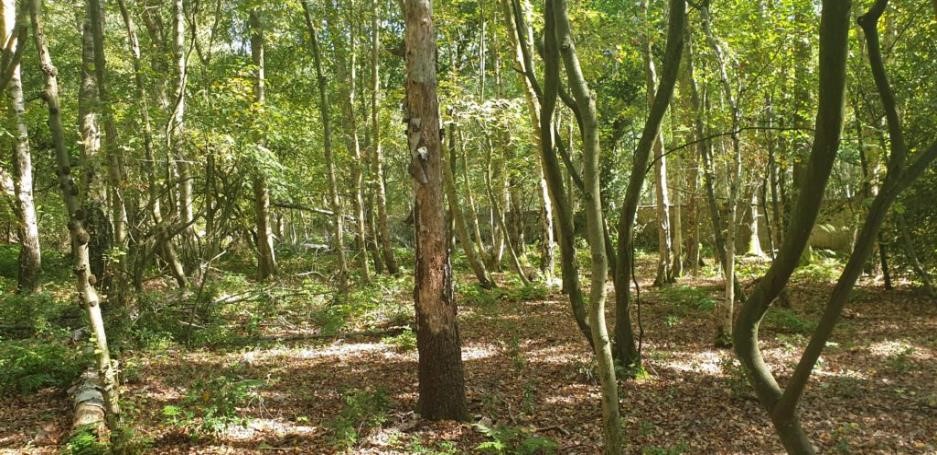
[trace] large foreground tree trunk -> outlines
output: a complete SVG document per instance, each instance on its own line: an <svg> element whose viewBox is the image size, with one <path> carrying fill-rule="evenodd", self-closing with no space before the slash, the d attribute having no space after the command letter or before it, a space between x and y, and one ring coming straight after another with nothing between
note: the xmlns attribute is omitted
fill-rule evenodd
<svg viewBox="0 0 937 455"><path fill-rule="evenodd" d="M418 410L424 418L435 420L443 419L464 420L468 418L461 353L461 346L456 305L453 299L452 274L447 243L443 185L443 160L441 155L439 107L436 92L436 45L433 24L431 0L406 0L406 87L408 114L408 143L411 156L410 171L414 181L415 197L416 242L415 287L414 291L419 359L419 391Z"/></svg>

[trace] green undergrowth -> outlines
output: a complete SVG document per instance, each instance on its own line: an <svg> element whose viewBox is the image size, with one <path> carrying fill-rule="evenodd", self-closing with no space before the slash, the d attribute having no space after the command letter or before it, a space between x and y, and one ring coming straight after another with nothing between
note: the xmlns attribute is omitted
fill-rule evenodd
<svg viewBox="0 0 937 455"><path fill-rule="evenodd" d="M339 414L327 422L326 426L330 432L330 441L333 447L340 450L346 450L355 447L363 437L373 430L382 426L386 421L392 404L387 391L381 388L375 389L353 389L345 390L342 396L343 406Z"/></svg>
<svg viewBox="0 0 937 455"><path fill-rule="evenodd" d="M510 280L497 288L485 289L473 282L469 283L458 283L457 288L462 304L475 307L486 313L499 312L499 305L503 303L513 303L544 300L549 296L549 290L543 283L535 282L523 284L516 280Z"/></svg>

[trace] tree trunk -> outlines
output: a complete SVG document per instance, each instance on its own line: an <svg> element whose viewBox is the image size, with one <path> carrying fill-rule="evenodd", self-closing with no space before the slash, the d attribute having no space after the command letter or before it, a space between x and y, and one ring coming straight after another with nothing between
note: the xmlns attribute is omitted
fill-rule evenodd
<svg viewBox="0 0 937 455"><path fill-rule="evenodd" d="M263 281L274 277L277 272L277 268L274 249L274 236L270 223L270 194L265 173L260 165L253 175L252 184L253 188L256 235L258 270L258 278ZM262 25L259 14L256 10L252 10L249 16L251 55L256 74L254 88L254 102L259 106L263 106L265 102L265 68L264 47L265 43Z"/></svg>
<svg viewBox="0 0 937 455"><path fill-rule="evenodd" d="M372 88L371 99L371 121L373 148L373 155L372 159L377 211L377 230L379 234L382 255L389 274L396 275L400 272L394 254L389 227L387 211L386 189L384 179L384 164L380 123L381 94L380 71L380 27L378 15L380 4L377 0L373 0L372 32L371 45L371 64L372 68L371 81Z"/></svg>
<svg viewBox="0 0 937 455"><path fill-rule="evenodd" d="M673 276L671 268L672 248L670 221L670 208L667 184L666 159L663 154L664 140L662 132L659 128L653 147L654 157L655 211L656 215L658 239L658 266L654 286L661 286L673 281ZM654 101L654 89L657 84L657 77L652 55L650 37L645 37L643 58L644 56L648 108L652 108ZM642 2L646 21L647 19L647 2Z"/></svg>
<svg viewBox="0 0 937 455"><path fill-rule="evenodd" d="M684 41L684 24L686 16L686 5L684 0L669 0L669 18L666 46L660 80L634 155L632 169L618 221L618 246L614 282L616 297L615 356L619 364L627 368L633 373L641 369L640 353L636 348L630 313L632 275L634 264L634 228L638 205L649 163L651 151L658 136L663 117L670 103L676 83Z"/></svg>
<svg viewBox="0 0 937 455"><path fill-rule="evenodd" d="M683 206L683 189L679 183L682 181L682 167L679 158L674 160L675 168L675 176L673 181L677 183L674 189L673 204L671 212L672 228L672 243L673 247L672 266L672 278L674 281L679 277L683 275L684 264L683 257L683 241L684 243L682 214Z"/></svg>
<svg viewBox="0 0 937 455"><path fill-rule="evenodd" d="M493 264L500 265L500 259L501 255L498 251L504 248L500 245L505 245L508 251L515 269L521 282L526 285L530 283L524 271L514 244L509 234L509 230L506 222L504 212L492 187L491 177L486 180L486 188L494 220L494 224L492 230L493 235L498 235L499 241L492 239L493 249L491 256L491 260ZM493 145L490 138L486 136L487 154L487 161L491 170L491 156L493 153ZM494 229L496 226L498 229L496 234ZM504 167L499 163L499 168Z"/></svg>
<svg viewBox="0 0 937 455"><path fill-rule="evenodd" d="M761 246L759 234L759 221L760 216L759 211L758 196L758 192L757 184L752 184L752 193L750 198L749 211L750 215L749 236L748 245L746 254L751 256L764 257L765 254Z"/></svg>
<svg viewBox="0 0 937 455"><path fill-rule="evenodd" d="M347 42L336 43L336 72L343 82L340 96L346 101L341 103L344 127L343 126L346 147L348 154L354 158L351 168L351 177L354 190L355 229L355 244L357 252L358 265L361 271L361 277L364 282L369 282L371 273L366 244L366 231L364 195L364 178L365 164L358 131L358 120L354 109L357 92L357 44L356 39L358 32L354 18L349 15L349 30L333 30L332 37L347 37ZM355 10L354 0L350 0L348 7L351 12ZM332 27L339 27L337 18Z"/></svg>
<svg viewBox="0 0 937 455"><path fill-rule="evenodd" d="M521 69L524 86L524 97L527 101L527 110L533 130L534 145L539 149L543 147L540 129L540 104L538 90L533 76L537 72L533 67L533 62L525 58L525 52L530 53L529 49L524 50L523 46L533 41L533 31L529 25L531 9L528 0L501 0L505 22L514 52L515 61ZM541 247L540 262L540 270L543 275L544 282L551 286L553 280L553 276L556 259L553 234L553 202L550 198L550 192L544 172L545 165L541 156L538 183L540 191L540 214L541 226L540 243ZM514 21L515 7L522 20Z"/></svg>
<svg viewBox="0 0 937 455"><path fill-rule="evenodd" d="M465 218L459 202L452 165L455 161L455 156L450 149L448 153L444 153L450 159L443 163L445 189L457 239L463 248L468 262L480 284L484 288L493 288L494 284L489 275L484 262L477 252L475 244L470 236ZM445 151L447 144L444 140L442 146ZM450 131L455 130L455 126L450 126ZM450 132L449 138L456 137Z"/></svg>
<svg viewBox="0 0 937 455"><path fill-rule="evenodd" d="M32 293L40 289L41 265L40 243L36 210L33 195L33 169L31 152L29 146L29 135L26 123L20 64L16 63L12 69L9 85L10 91L8 102L9 124L8 129L15 132L12 159L13 169L12 182L14 197L14 210L17 220L17 229L20 246L18 265L17 292ZM18 38L13 36L18 16L16 10L16 2L12 0L3 0L1 5L3 25L2 43L10 43L14 49L18 44Z"/></svg>
<svg viewBox="0 0 937 455"><path fill-rule="evenodd" d="M344 210L339 199L337 178L331 140L331 131L327 81L323 74L317 34L318 30L314 24L307 1L303 0L302 4L304 11L305 20L310 37L310 44L313 55L319 94L319 109L323 127L323 147L328 170L329 192L329 203L333 213L333 246L337 252L339 264L339 285L342 290L347 288L348 269L346 256L344 248Z"/></svg>
<svg viewBox="0 0 937 455"><path fill-rule="evenodd" d="M719 79L723 94L729 104L732 121L731 128L731 136L733 154L729 175L728 219L726 225L725 259L723 264L725 275L725 297L717 316L717 322L716 345L721 346L727 346L731 345L734 313L734 307L736 296L735 256L738 215L738 203L742 177L742 159L739 132L741 117L741 109L735 94L732 90L727 71L722 49L711 29L711 20L708 5L700 9L703 20L703 28L709 44L714 54L719 72Z"/></svg>
<svg viewBox="0 0 937 455"><path fill-rule="evenodd" d="M619 454L623 449L622 427L620 417L618 388L610 341L605 319L606 281L608 270L608 259L606 255L604 229L604 218L601 204L600 159L600 149L595 99L584 78L571 34L565 0L550 0L545 11L545 21L555 20L552 37L547 35L544 40L554 40L562 58L571 90L582 117L581 132L583 144L583 177L587 224L586 228L592 259L589 321L602 391L604 454Z"/></svg>
<svg viewBox="0 0 937 455"><path fill-rule="evenodd" d="M82 24L81 71L81 80L78 96L78 128L80 133L81 167L82 176L80 188L85 192L78 197L83 205L85 224L90 236L89 251L90 272L104 289L110 280L106 254L112 245L112 226L107 209L107 189L105 183L99 177L99 171L105 159L100 155L101 148L98 118L96 109L99 105L94 68L94 49L90 18L86 15Z"/></svg>
<svg viewBox="0 0 937 455"><path fill-rule="evenodd" d="M843 98L846 75L846 64L850 11L850 2L841 0L824 0L821 15L819 61L823 63L820 67L819 101L814 140L802 187L779 253L767 272L741 307L741 311L735 323L734 338L734 349L765 410L769 413L776 430L789 453L813 453L814 449L802 429L799 420L793 412L778 412L777 406L783 392L763 358L758 345L759 326L772 301L779 296L799 262L815 223L840 142L843 117Z"/></svg>
<svg viewBox="0 0 937 455"><path fill-rule="evenodd" d="M186 281L185 272L167 232L164 222L161 200L162 194L162 186L159 182L153 143L152 130L139 45L135 29L128 9L125 0L117 0L127 33L132 59L137 100L143 128L143 141L145 162L143 167L146 174L149 200L147 205L151 208L151 213L155 225L154 246L157 252L168 265L171 273L179 287L186 287ZM147 264L136 264L136 280L140 281L139 275L143 273Z"/></svg>
<svg viewBox="0 0 937 455"><path fill-rule="evenodd" d="M452 279L447 240L443 191L443 160L441 155L439 108L436 93L436 71L435 66L436 46L432 17L432 4L430 0L406 0L406 59L408 120L408 142L411 159L410 171L414 181L416 234L415 299L419 364L419 392L418 409L423 418L434 420L464 420L468 418L456 305L452 297Z"/></svg>
<svg viewBox="0 0 937 455"><path fill-rule="evenodd" d="M587 318L587 313L579 281L579 272L575 246L575 234L572 211L568 194L573 194L567 188L557 154L558 141L561 140L554 119L560 84L559 75L560 58L556 40L551 39L544 42L544 80L540 108L541 161L551 199L555 208L558 239L560 250L563 290L568 296L574 318L581 333L586 341L593 347L593 337ZM532 67L532 45L524 34L518 34L527 72L525 76L533 86L538 86ZM519 0L513 1L514 18L518 31L529 28L524 14L521 10ZM552 36L554 25L552 19L545 23L545 36Z"/></svg>
<svg viewBox="0 0 937 455"><path fill-rule="evenodd" d="M700 161L702 153L691 153L689 159L689 171L686 182L688 195L687 210L687 225L690 226L686 238L686 261L689 266L690 274L696 276L699 270L701 259L700 252L699 201ZM680 75L679 83L682 91L688 95L688 114L692 120L693 127L689 136L693 140L701 140L696 146L698 150L705 145L702 140L704 134L700 118L698 96L693 78L692 46L691 33L689 27L685 27L684 34L685 43L683 57L683 70Z"/></svg>
<svg viewBox="0 0 937 455"><path fill-rule="evenodd" d="M111 361L100 304L100 299L94 287L95 279L90 270L89 249L90 234L85 227L85 212L82 208L81 198L85 193L81 192L71 173L71 160L65 142L65 135L61 120L57 76L57 72L48 50L41 15L41 0L30 0L30 10L34 39L45 81L44 91L41 96L47 105L49 113L49 123L57 168L58 180L67 212L76 289L80 301L87 312L92 333L96 342L95 351L98 372L102 382L102 389L109 426L113 432L119 428L120 416L117 375L117 370Z"/></svg>
<svg viewBox="0 0 937 455"><path fill-rule="evenodd" d="M111 105L107 74L106 54L104 48L104 31L105 17L103 3L99 0L88 0L86 4L92 32L94 67L98 99L98 109L102 117L104 128L103 156L107 159L104 165L107 171L107 198L110 222L113 235L112 247L117 249L118 254L108 254L108 260L113 262L112 273L107 276L108 280L102 286L109 291L110 301L118 305L123 305L126 295L126 286L128 282L125 278L129 269L126 258L128 235L128 215L125 203L125 193L124 189L125 173L122 154L119 150L118 131ZM113 276L114 273L119 273L124 276Z"/></svg>
<svg viewBox="0 0 937 455"><path fill-rule="evenodd" d="M920 262L912 240L911 229L902 213L896 213L895 218L897 222L897 228L899 236L899 240L905 253L910 260L912 269L920 280L927 294L933 298L937 298L937 289L935 289L933 282L925 266Z"/></svg>
<svg viewBox="0 0 937 455"><path fill-rule="evenodd" d="M173 161L172 165L178 185L177 192L177 208L179 220L185 227L183 231L183 238L188 252L184 254L187 268L192 269L195 257L195 238L193 204L193 185L186 151L185 124L187 69L185 50L185 21L183 0L173 0L173 53L174 51L176 77L175 104L171 106L172 112L172 119L168 136Z"/></svg>

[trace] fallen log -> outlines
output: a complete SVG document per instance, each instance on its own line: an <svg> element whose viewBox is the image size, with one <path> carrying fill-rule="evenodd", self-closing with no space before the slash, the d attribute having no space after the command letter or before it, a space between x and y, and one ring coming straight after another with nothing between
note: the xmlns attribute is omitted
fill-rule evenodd
<svg viewBox="0 0 937 455"><path fill-rule="evenodd" d="M83 373L76 384L69 389L69 395L72 396L74 414L72 428L73 432L93 431L98 436L106 434L105 407L101 384L97 372L91 367Z"/></svg>

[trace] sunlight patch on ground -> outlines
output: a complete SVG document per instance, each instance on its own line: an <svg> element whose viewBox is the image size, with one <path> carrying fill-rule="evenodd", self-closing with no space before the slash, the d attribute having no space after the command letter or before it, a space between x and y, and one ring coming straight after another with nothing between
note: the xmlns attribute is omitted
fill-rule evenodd
<svg viewBox="0 0 937 455"><path fill-rule="evenodd" d="M590 354L573 348L568 345L555 345L529 351L528 352L529 357L541 363L551 364L566 365L578 361L590 362Z"/></svg>
<svg viewBox="0 0 937 455"><path fill-rule="evenodd" d="M586 400L591 400L596 399L600 396L597 392L598 386L583 384L571 384L562 387L558 390L560 393L543 399L543 403L549 405L562 405L567 406L581 404Z"/></svg>
<svg viewBox="0 0 937 455"><path fill-rule="evenodd" d="M254 418L244 426L231 426L223 433L223 438L230 441L250 441L262 435L274 435L281 437L291 434L310 438L318 432L317 426L304 425L278 419Z"/></svg>
<svg viewBox="0 0 937 455"><path fill-rule="evenodd" d="M480 360L492 357L498 354L499 350L491 344L477 344L474 343L470 344L463 344L462 351L462 361L476 360Z"/></svg>
<svg viewBox="0 0 937 455"><path fill-rule="evenodd" d="M918 360L928 360L933 359L934 355L931 349L927 347L910 343L905 340L885 340L870 344L868 349L871 354L882 357L887 357L906 356Z"/></svg>
<svg viewBox="0 0 937 455"><path fill-rule="evenodd" d="M654 361L655 364L681 372L688 372L701 373L711 375L718 375L722 373L721 365L723 357L719 351L711 350L707 350L699 352L672 351L670 356L665 360Z"/></svg>
<svg viewBox="0 0 937 455"><path fill-rule="evenodd" d="M249 365L274 362L287 359L298 360L316 360L334 357L344 358L362 354L381 352L386 350L386 345L379 342L357 343L346 343L340 340L330 345L301 347L281 347L263 350L250 351L239 354L236 361Z"/></svg>

